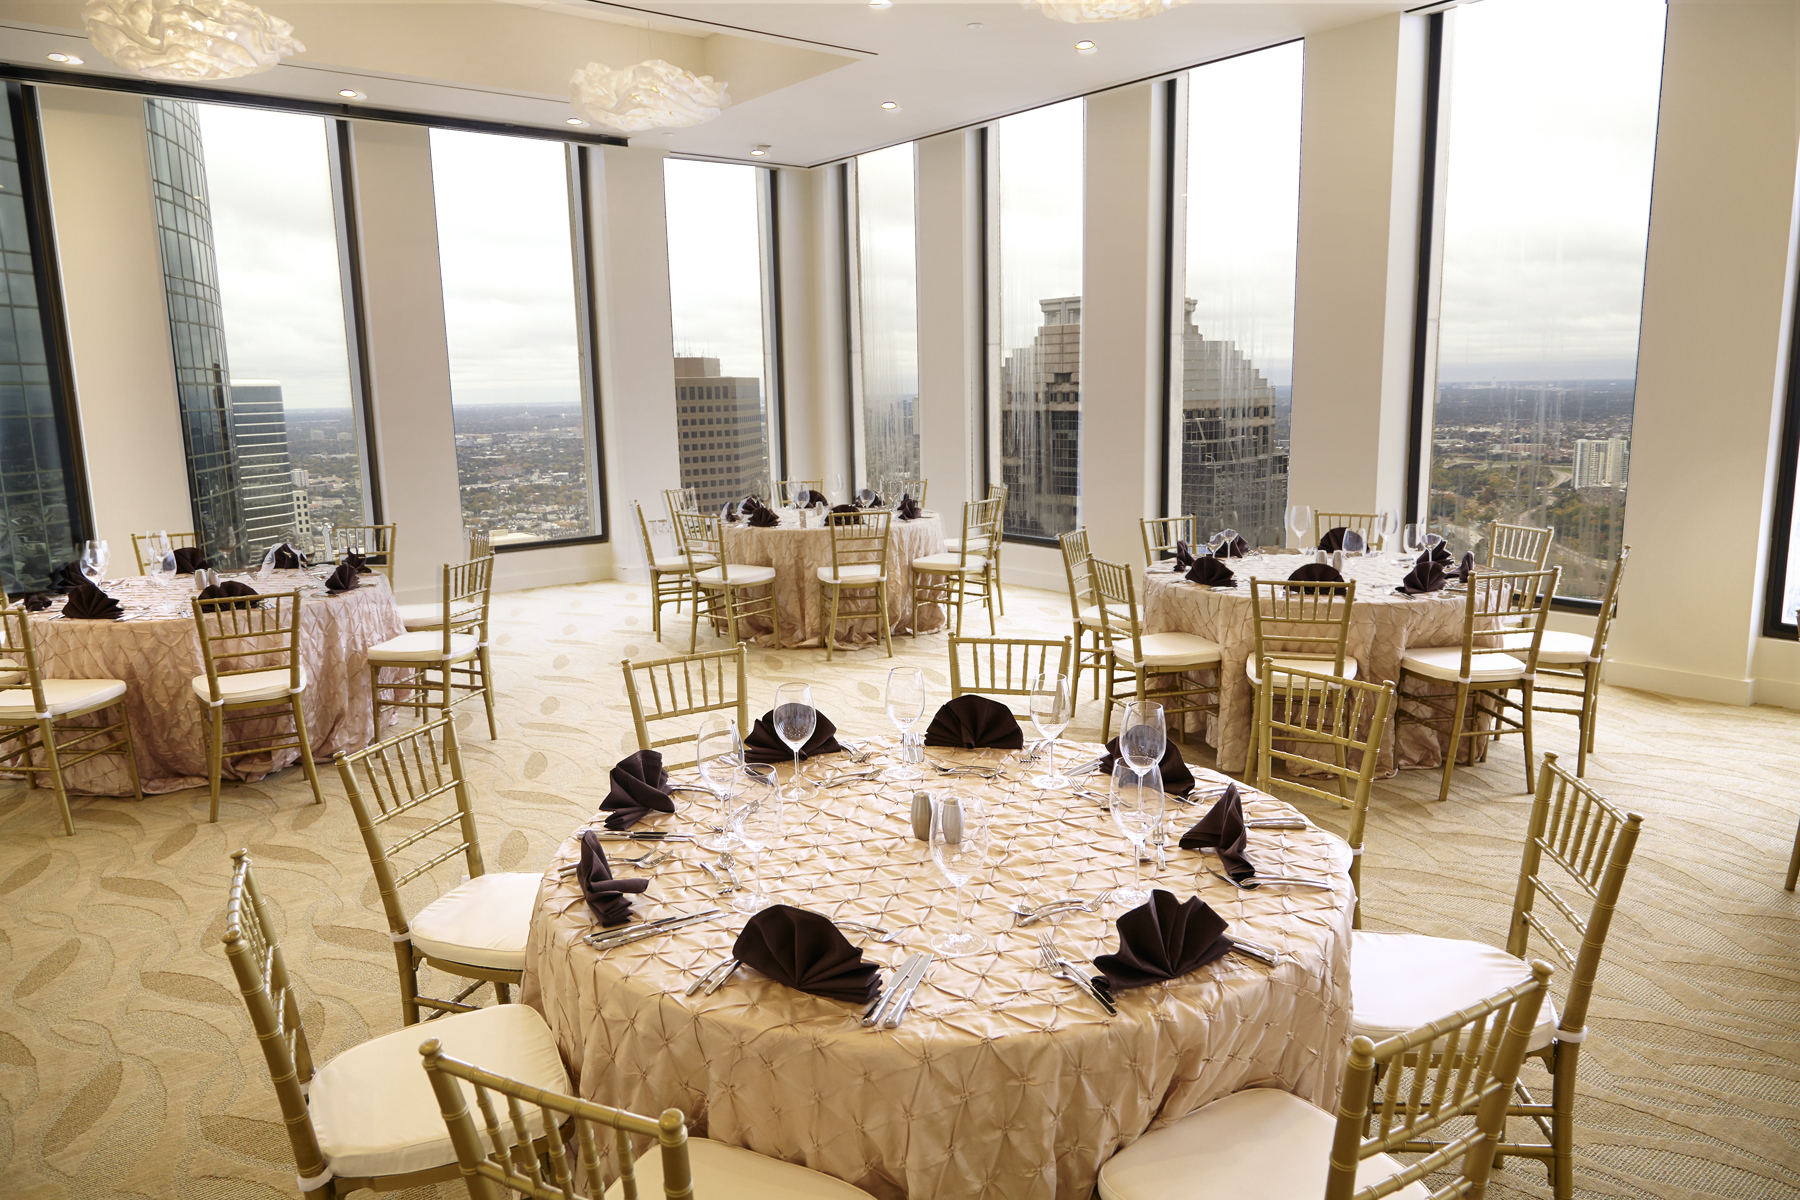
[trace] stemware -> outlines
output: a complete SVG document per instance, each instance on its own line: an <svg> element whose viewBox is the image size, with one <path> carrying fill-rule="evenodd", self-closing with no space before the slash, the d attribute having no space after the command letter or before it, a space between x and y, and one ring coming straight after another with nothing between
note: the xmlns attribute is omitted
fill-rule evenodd
<svg viewBox="0 0 1800 1200"><path fill-rule="evenodd" d="M845 497L845 477L841 471L833 471L827 476L826 487L827 497L832 505L844 503Z"/></svg>
<svg viewBox="0 0 1800 1200"><path fill-rule="evenodd" d="M708 850L725 851L733 845L729 831L730 817L738 779L743 764L741 735L735 719L720 713L712 713L703 718L696 737L696 758L700 774L718 802L719 818L708 833L700 838L698 844Z"/></svg>
<svg viewBox="0 0 1800 1200"><path fill-rule="evenodd" d="M914 743L914 729L923 716L927 702L926 682L923 670L918 668L894 667L888 673L886 696L886 712L901 734L901 764L893 768L884 778L896 782L920 779L923 773L913 764L918 756Z"/></svg>
<svg viewBox="0 0 1800 1200"><path fill-rule="evenodd" d="M1070 786L1070 780L1058 772L1055 765L1055 747L1057 738L1071 721L1073 704L1068 676L1058 673L1044 673L1033 678L1029 703L1031 717L1039 735L1046 740L1046 766L1044 775L1035 776L1032 782L1041 789L1056 789Z"/></svg>
<svg viewBox="0 0 1800 1200"><path fill-rule="evenodd" d="M1159 702L1133 700L1126 703L1119 739L1120 757L1141 779L1147 772L1159 767L1167 746L1166 719L1163 707Z"/></svg>
<svg viewBox="0 0 1800 1200"><path fill-rule="evenodd" d="M1147 853L1146 839L1164 820L1164 796L1160 776L1150 777L1137 774L1126 761L1115 765L1112 784L1111 813L1115 825L1130 843L1134 877L1130 886L1114 889L1112 899L1127 911L1148 901L1150 896L1143 883L1142 862Z"/></svg>
<svg viewBox="0 0 1800 1200"><path fill-rule="evenodd" d="M1396 514L1391 510L1383 510L1377 514L1376 529L1381 537L1381 552L1388 553L1393 551L1392 543L1397 532L1399 523Z"/></svg>
<svg viewBox="0 0 1800 1200"><path fill-rule="evenodd" d="M1294 548L1304 548L1307 533L1312 529L1314 522L1314 513L1312 507L1307 505L1290 505L1287 510L1287 528L1295 535Z"/></svg>
<svg viewBox="0 0 1800 1200"><path fill-rule="evenodd" d="M817 727L817 712L814 708L810 684L783 683L776 687L773 717L776 734L794 753L794 768L790 780L790 795L798 799L805 781L802 771L800 751L812 737Z"/></svg>
<svg viewBox="0 0 1800 1200"><path fill-rule="evenodd" d="M1402 548L1405 555L1410 556L1415 556L1422 550L1425 530L1425 526L1420 523L1406 523L1402 531Z"/></svg>
<svg viewBox="0 0 1800 1200"><path fill-rule="evenodd" d="M964 901L966 884L987 864L993 845L993 836L985 811L973 803L965 803L952 793L937 805L933 817L930 840L932 860L943 879L956 893L958 924L954 932L939 934L932 942L933 948L947 957L970 955L987 950L991 943L986 936L970 930Z"/></svg>
<svg viewBox="0 0 1800 1200"><path fill-rule="evenodd" d="M87 540L83 545L79 559L79 569L83 575L96 585L102 580L110 559L107 542L103 540Z"/></svg>
<svg viewBox="0 0 1800 1200"><path fill-rule="evenodd" d="M770 848L783 840L786 834L786 818L785 805L773 770L758 772L747 767L743 775L746 785L746 801L734 812L731 823L736 847L741 847L750 860L753 878L752 891L736 893L732 903L735 910L749 914L761 911L772 903L764 884L764 861Z"/></svg>

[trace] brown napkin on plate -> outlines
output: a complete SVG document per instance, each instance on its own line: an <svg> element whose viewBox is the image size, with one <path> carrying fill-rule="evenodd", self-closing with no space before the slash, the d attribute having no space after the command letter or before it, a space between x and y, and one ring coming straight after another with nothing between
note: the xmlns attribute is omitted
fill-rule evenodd
<svg viewBox="0 0 1800 1200"><path fill-rule="evenodd" d="M748 517L747 524L752 528L769 528L779 526L781 522L778 514L765 506L760 506Z"/></svg>
<svg viewBox="0 0 1800 1200"><path fill-rule="evenodd" d="M590 830L583 833L580 858L576 874L584 899L602 926L610 928L624 924L629 920L631 905L628 895L645 892L650 881L646 878L615 879L597 834Z"/></svg>
<svg viewBox="0 0 1800 1200"><path fill-rule="evenodd" d="M284 543L274 548L273 569L290 570L302 569L310 565L309 558L290 543Z"/></svg>
<svg viewBox="0 0 1800 1200"><path fill-rule="evenodd" d="M1328 530L1320 537L1317 548L1322 551L1332 552L1344 549L1344 538L1348 527L1337 526Z"/></svg>
<svg viewBox="0 0 1800 1200"><path fill-rule="evenodd" d="M862 510L854 504L847 503L834 506L831 510L830 523L834 525L859 525L863 523L861 514Z"/></svg>
<svg viewBox="0 0 1800 1200"><path fill-rule="evenodd" d="M668 791L668 778L660 752L653 750L640 750L619 761L609 772L611 788L600 808L613 814L606 818L605 828L616 831L627 829L653 812L672 813L676 810Z"/></svg>
<svg viewBox="0 0 1800 1200"><path fill-rule="evenodd" d="M1454 560L1452 554L1448 547L1446 542L1440 541L1421 554L1419 561L1423 562L1427 556L1433 561L1446 567Z"/></svg>
<svg viewBox="0 0 1800 1200"><path fill-rule="evenodd" d="M29 612L35 612L42 611L50 607L51 599L46 593L34 592L25 595L19 603Z"/></svg>
<svg viewBox="0 0 1800 1200"><path fill-rule="evenodd" d="M1475 571L1475 560L1472 551L1464 554L1456 571L1459 582L1467 583L1470 577Z"/></svg>
<svg viewBox="0 0 1800 1200"><path fill-rule="evenodd" d="M1329 564L1313 562L1304 564L1289 575L1289 582L1344 582L1344 578L1340 572ZM1303 587L1296 590L1306 593L1313 593L1316 589Z"/></svg>
<svg viewBox="0 0 1800 1200"><path fill-rule="evenodd" d="M210 562L198 547L181 547L173 550L176 574L191 574L200 569L204 569L210 567Z"/></svg>
<svg viewBox="0 0 1800 1200"><path fill-rule="evenodd" d="M1174 561L1177 569L1185 571L1192 568L1196 560L1191 548L1185 540L1177 540L1175 547Z"/></svg>
<svg viewBox="0 0 1800 1200"><path fill-rule="evenodd" d="M1216 558L1209 556L1198 559L1185 577L1188 582L1215 587L1233 587L1237 584L1231 570Z"/></svg>
<svg viewBox="0 0 1800 1200"><path fill-rule="evenodd" d="M1119 951L1097 957L1093 960L1107 986L1116 991L1146 986L1185 975L1225 955L1231 948L1231 940L1226 934L1227 922L1197 896L1181 903L1167 890L1154 889L1148 902L1121 915L1115 923L1119 934Z"/></svg>
<svg viewBox="0 0 1800 1200"><path fill-rule="evenodd" d="M323 582L328 593L339 594L360 586L360 582L355 565L348 560L357 556L350 555Z"/></svg>
<svg viewBox="0 0 1800 1200"><path fill-rule="evenodd" d="M1254 877L1257 871L1246 855L1247 829L1244 822L1241 800L1236 783L1231 783L1224 794L1202 818L1179 839L1179 846L1184 849L1213 849L1217 851L1228 875L1241 883Z"/></svg>
<svg viewBox="0 0 1800 1200"><path fill-rule="evenodd" d="M1424 594L1444 589L1447 581L1444 566L1422 554L1421 559L1405 577L1396 591L1409 596Z"/></svg>
<svg viewBox="0 0 1800 1200"><path fill-rule="evenodd" d="M732 950L733 957L783 985L828 999L860 1003L872 1001L880 992L881 976L878 965L864 960L861 953L828 918L818 913L779 903L753 915L746 923Z"/></svg>
<svg viewBox="0 0 1800 1200"><path fill-rule="evenodd" d="M358 574L372 574L374 569L368 566L366 556L353 552L346 552L341 559L341 564L350 566Z"/></svg>
<svg viewBox="0 0 1800 1200"><path fill-rule="evenodd" d="M1232 538L1220 546L1214 553L1219 557L1243 557L1249 553L1249 546L1246 540L1240 535Z"/></svg>
<svg viewBox="0 0 1800 1200"><path fill-rule="evenodd" d="M60 594L66 594L73 588L87 584L86 578L81 574L78 563L71 562L53 569L51 576L51 591Z"/></svg>
<svg viewBox="0 0 1800 1200"><path fill-rule="evenodd" d="M922 510L919 502L906 493L903 497L897 509L898 516L903 520L916 520L922 516Z"/></svg>
<svg viewBox="0 0 1800 1200"><path fill-rule="evenodd" d="M1195 781L1183 758L1177 745L1172 741L1168 741L1159 768L1164 793L1182 796L1189 794L1195 786ZM1105 777L1109 779L1118 761L1120 738L1114 738L1106 744L1106 753L1096 773L1097 777Z"/></svg>
<svg viewBox="0 0 1800 1200"><path fill-rule="evenodd" d="M1005 705L981 695L964 695L941 705L924 734L924 745L965 749L986 748L1018 750L1023 748L1024 738L1018 720Z"/></svg>
<svg viewBox="0 0 1800 1200"><path fill-rule="evenodd" d="M117 601L92 584L84 582L70 589L61 615L66 618L80 620L116 620L123 616L123 609Z"/></svg>
<svg viewBox="0 0 1800 1200"><path fill-rule="evenodd" d="M815 505L829 503L823 493L806 489L794 494L794 500L800 507L809 508Z"/></svg>
<svg viewBox="0 0 1800 1200"><path fill-rule="evenodd" d="M260 594L247 584L236 580L228 580L206 587L196 597L203 600L231 597L256 597ZM241 601L235 604L222 606L232 608L260 607L260 599Z"/></svg>
<svg viewBox="0 0 1800 1200"><path fill-rule="evenodd" d="M755 720L751 734L744 741L744 757L746 762L769 764L791 762L794 756L787 744L780 739L775 730L774 709ZM816 710L816 723L813 735L800 751L800 758L804 760L826 754L843 752L844 748L835 738L835 726L823 712Z"/></svg>

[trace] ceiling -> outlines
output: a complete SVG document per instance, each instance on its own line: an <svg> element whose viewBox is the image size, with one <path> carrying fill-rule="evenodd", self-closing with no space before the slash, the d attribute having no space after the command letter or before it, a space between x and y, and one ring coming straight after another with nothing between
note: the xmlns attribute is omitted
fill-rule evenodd
<svg viewBox="0 0 1800 1200"><path fill-rule="evenodd" d="M348 103L568 131L567 79L589 60L620 66L654 57L726 81L735 104L713 122L686 130L635 135L634 141L676 153L806 167L1408 8L1410 0L1317 0L1311 3L1194 1L1148 20L1073 25L1017 1L981 3L898 0L883 10L858 0L609 3L596 0L266 0L266 11L290 22L307 50L268 73L223 83L222 90L340 103L341 88L361 93ZM0 62L48 69L47 53L72 53L84 60L77 73L119 76L81 34L81 0L0 0ZM1097 43L1094 54L1075 51L1081 38ZM771 148L760 160L749 156L759 144Z"/></svg>

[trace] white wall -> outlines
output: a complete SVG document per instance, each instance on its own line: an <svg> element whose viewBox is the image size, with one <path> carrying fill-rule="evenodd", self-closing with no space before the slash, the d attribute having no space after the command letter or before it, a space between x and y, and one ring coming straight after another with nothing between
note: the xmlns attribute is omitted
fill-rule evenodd
<svg viewBox="0 0 1800 1200"><path fill-rule="evenodd" d="M961 505L977 495L980 447L980 408L983 338L980 326L979 264L981 216L976 207L978 157L976 132L969 129L925 139L917 144L916 183L920 459L922 476L930 481L929 507L946 514L960 514Z"/></svg>

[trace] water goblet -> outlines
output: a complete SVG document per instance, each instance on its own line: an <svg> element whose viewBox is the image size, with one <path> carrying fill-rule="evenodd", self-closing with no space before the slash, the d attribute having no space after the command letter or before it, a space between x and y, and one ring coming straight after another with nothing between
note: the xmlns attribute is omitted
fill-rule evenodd
<svg viewBox="0 0 1800 1200"><path fill-rule="evenodd" d="M802 772L800 751L812 737L817 727L817 712L813 705L810 684L785 683L777 686L773 711L773 719L777 735L794 754L794 767L789 786L790 795L797 800L801 795L805 780Z"/></svg>
<svg viewBox="0 0 1800 1200"><path fill-rule="evenodd" d="M1287 527L1295 536L1294 547L1298 548L1303 547L1307 536L1314 524L1314 513L1312 507L1307 505L1290 505L1287 510Z"/></svg>
<svg viewBox="0 0 1800 1200"><path fill-rule="evenodd" d="M994 844L992 830L984 810L974 803L965 803L956 795L949 795L935 808L930 837L931 858L940 875L956 894L958 924L955 932L939 934L932 942L933 948L946 957L963 956L983 952L991 946L986 936L971 930L965 906L965 890L969 880L987 866Z"/></svg>
<svg viewBox="0 0 1800 1200"><path fill-rule="evenodd" d="M1045 773L1033 778L1032 782L1041 789L1056 789L1068 787L1071 780L1057 772L1054 761L1056 740L1072 719L1073 704L1068 676L1058 673L1046 673L1033 677L1029 702L1030 715L1039 735L1045 739L1047 756Z"/></svg>
<svg viewBox="0 0 1800 1200"><path fill-rule="evenodd" d="M1423 542L1425 527L1422 523L1406 523L1402 531L1402 548L1405 555L1410 556L1416 556L1423 547Z"/></svg>
<svg viewBox="0 0 1800 1200"><path fill-rule="evenodd" d="M770 848L783 841L787 833L785 805L772 770L765 775L747 770L745 774L747 800L733 813L732 830L736 844L744 850L751 864L754 885L749 893L738 892L731 903L736 911L749 914L761 911L772 903L764 884L764 861Z"/></svg>
<svg viewBox="0 0 1800 1200"><path fill-rule="evenodd" d="M1114 824L1130 843L1133 868L1133 880L1130 886L1116 889L1110 898L1127 910L1149 901L1150 895L1143 883L1142 860L1147 854L1147 838L1164 820L1164 797L1160 777L1146 777L1131 771L1129 764L1122 762L1115 767L1111 812Z"/></svg>
<svg viewBox="0 0 1800 1200"><path fill-rule="evenodd" d="M845 498L845 477L841 471L834 471L828 474L826 485L826 493L830 503L834 505L843 503Z"/></svg>
<svg viewBox="0 0 1800 1200"><path fill-rule="evenodd" d="M917 757L913 731L923 716L928 701L924 671L918 668L894 667L888 673L886 696L886 712L901 734L901 764L891 769L884 778L894 782L917 780L923 773L912 765Z"/></svg>
<svg viewBox="0 0 1800 1200"><path fill-rule="evenodd" d="M722 851L730 849L729 823L739 775L743 764L741 739L736 720L720 712L706 715L701 724L696 737L696 762L700 775L718 802L718 820L697 843L707 850Z"/></svg>
<svg viewBox="0 0 1800 1200"><path fill-rule="evenodd" d="M1140 778L1150 771L1159 767L1167 746L1166 718L1163 706L1158 702L1133 700L1126 703L1119 739L1120 757Z"/></svg>

